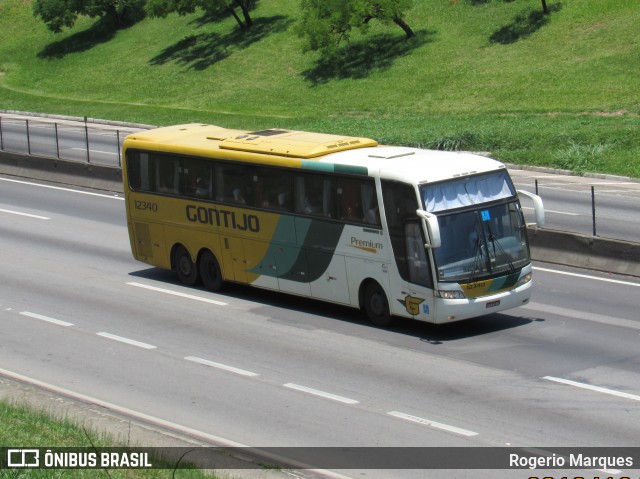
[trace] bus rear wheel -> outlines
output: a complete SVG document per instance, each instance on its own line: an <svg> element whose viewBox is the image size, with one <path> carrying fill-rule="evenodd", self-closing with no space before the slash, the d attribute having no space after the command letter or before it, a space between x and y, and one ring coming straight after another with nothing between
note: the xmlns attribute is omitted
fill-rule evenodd
<svg viewBox="0 0 640 479"><path fill-rule="evenodd" d="M202 253L199 260L199 270L202 281L206 289L213 291L218 291L222 288L223 282L222 273L218 262L214 254L207 250Z"/></svg>
<svg viewBox="0 0 640 479"><path fill-rule="evenodd" d="M393 318L390 313L389 304L385 293L381 286L376 281L372 281L366 285L364 296L364 309L370 321L377 326L387 327L393 324Z"/></svg>
<svg viewBox="0 0 640 479"><path fill-rule="evenodd" d="M198 276L198 270L189 253L185 247L180 245L174 249L173 258L173 265L180 281L185 285L192 286L197 282Z"/></svg>

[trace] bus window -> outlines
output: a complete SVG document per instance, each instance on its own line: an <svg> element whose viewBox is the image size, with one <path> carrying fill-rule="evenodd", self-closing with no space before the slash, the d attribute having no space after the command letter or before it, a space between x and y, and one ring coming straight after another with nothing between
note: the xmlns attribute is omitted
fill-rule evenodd
<svg viewBox="0 0 640 479"><path fill-rule="evenodd" d="M154 158L156 169L155 171L156 177L157 192L175 195L179 195L180 177L180 169L178 160L167 156L158 155Z"/></svg>
<svg viewBox="0 0 640 479"><path fill-rule="evenodd" d="M412 283L425 286L432 288L433 284L432 277L425 248L425 242L422 229L418 220L412 220L405 223L405 231L407 258L408 273L409 281Z"/></svg>
<svg viewBox="0 0 640 479"><path fill-rule="evenodd" d="M240 165L224 164L222 167L223 201L231 203L253 205L253 173L251 167Z"/></svg>
<svg viewBox="0 0 640 479"><path fill-rule="evenodd" d="M411 281L407 260L407 245L405 241L405 221L416 217L416 211L418 204L414 187L408 184L390 181L382 181L382 192L385 211L392 248L400 276L407 281Z"/></svg>
<svg viewBox="0 0 640 479"><path fill-rule="evenodd" d="M338 182L337 195L338 193L338 217L343 220L379 225L380 223L378 207L374 183L372 179L340 178Z"/></svg>
<svg viewBox="0 0 640 479"><path fill-rule="evenodd" d="M289 171L265 168L257 168L256 173L255 192L256 206L263 208L273 209L281 211L292 211L292 182L293 176Z"/></svg>
<svg viewBox="0 0 640 479"><path fill-rule="evenodd" d="M197 159L181 159L181 190L185 196L207 199L212 199L213 195L213 169L211 164L203 160Z"/></svg>
<svg viewBox="0 0 640 479"><path fill-rule="evenodd" d="M295 211L298 213L316 216L321 216L329 218L335 217L334 208L334 204L335 182L332 178L321 175L303 175L296 177L296 192Z"/></svg>

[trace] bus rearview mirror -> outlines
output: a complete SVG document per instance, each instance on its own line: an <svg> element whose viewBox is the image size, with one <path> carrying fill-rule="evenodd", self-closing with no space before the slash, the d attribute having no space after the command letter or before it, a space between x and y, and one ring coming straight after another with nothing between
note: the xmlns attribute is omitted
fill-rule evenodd
<svg viewBox="0 0 640 479"><path fill-rule="evenodd" d="M526 226L535 226L540 227L544 226L545 220L545 213L542 199L539 196L524 190L517 190L518 194L532 199L535 213L536 223L534 224L529 224Z"/></svg>
<svg viewBox="0 0 640 479"><path fill-rule="evenodd" d="M424 210L419 209L415 211L421 218L426 227L427 235L427 243L425 246L429 248L437 248L441 246L441 238L439 225L438 220L436 216Z"/></svg>

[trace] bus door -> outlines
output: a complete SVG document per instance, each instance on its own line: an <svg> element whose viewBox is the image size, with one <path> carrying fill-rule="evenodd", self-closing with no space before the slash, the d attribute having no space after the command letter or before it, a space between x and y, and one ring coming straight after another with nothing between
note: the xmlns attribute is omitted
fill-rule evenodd
<svg viewBox="0 0 640 479"><path fill-rule="evenodd" d="M424 234L421 222L417 219L413 220L405 221L404 232L406 251L406 262L409 284L408 282L409 294L405 299L405 308L408 313L415 316L433 317L435 313L434 308L433 282L428 253L425 247L425 241Z"/></svg>
<svg viewBox="0 0 640 479"><path fill-rule="evenodd" d="M245 258L243 244L243 240L237 237L221 235L220 239L221 241L223 267L226 274L225 279L240 282L247 283L247 275L246 271L248 268Z"/></svg>

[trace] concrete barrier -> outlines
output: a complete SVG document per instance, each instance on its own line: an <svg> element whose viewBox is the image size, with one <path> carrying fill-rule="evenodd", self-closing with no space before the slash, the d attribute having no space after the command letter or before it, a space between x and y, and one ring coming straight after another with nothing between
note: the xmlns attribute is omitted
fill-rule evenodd
<svg viewBox="0 0 640 479"><path fill-rule="evenodd" d="M548 229L529 228L528 235L530 240L532 259L540 261L554 263L601 271L640 277L640 243L596 237Z"/></svg>
<svg viewBox="0 0 640 479"><path fill-rule="evenodd" d="M66 160L0 151L0 173L21 177L36 179L71 185L123 193L121 168Z"/></svg>
<svg viewBox="0 0 640 479"><path fill-rule="evenodd" d="M545 262L640 277L640 243L596 237L561 231L535 228L529 228L532 258L537 261ZM0 173L16 176L121 193L123 192L121 168L97 165L23 154L7 153L0 150Z"/></svg>

